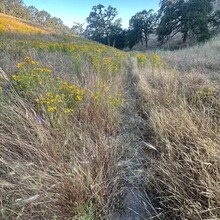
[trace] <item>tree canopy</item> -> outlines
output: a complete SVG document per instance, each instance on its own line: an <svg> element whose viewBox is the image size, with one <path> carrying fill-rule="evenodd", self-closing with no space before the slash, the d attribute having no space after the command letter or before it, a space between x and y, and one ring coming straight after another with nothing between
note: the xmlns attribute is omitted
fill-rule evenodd
<svg viewBox="0 0 220 220"><path fill-rule="evenodd" d="M117 41L117 36L121 33L123 29L121 27L121 19L115 19L118 13L116 8L109 6L106 9L104 5L98 4L97 6L93 6L92 10L86 20L88 24L85 31L85 36L93 40L106 44L110 46L114 46L117 44L116 39Z"/></svg>
<svg viewBox="0 0 220 220"><path fill-rule="evenodd" d="M157 30L158 40L162 42L162 43L171 37L172 37L178 33L181 33L183 42L185 42L190 34L196 37L198 41L203 41L207 39L211 36L210 27L210 18L212 14L213 10L213 0L161 0L161 7L159 11L158 17L160 20Z"/></svg>
<svg viewBox="0 0 220 220"><path fill-rule="evenodd" d="M148 46L149 35L153 33L155 27L156 15L154 14L152 9L148 11L146 10L136 13L134 16L133 15L129 22L130 29L134 31L130 32L133 37L134 37L133 42L137 42L135 43L141 42L143 45L143 41L145 41L145 44L147 48ZM131 35L130 38L132 37Z"/></svg>
<svg viewBox="0 0 220 220"><path fill-rule="evenodd" d="M131 49L136 44L140 42L147 47L151 33L157 35L157 38L160 43L164 43L169 39L179 33L182 37L182 42L185 43L190 38L196 39L198 41L204 41L210 37L220 29L220 8L218 0L161 0L158 13L154 13L152 9L148 10L143 10L132 16L129 22L129 29L122 29L122 20L117 18L118 12L116 8L110 5L107 7L101 4L96 5L92 7L92 10L86 20L88 24L84 31L83 23L73 22L72 28L67 27L60 18L52 17L47 11L39 10L33 6L26 7L23 0L0 0L0 12L6 14L39 24L44 27L50 28L60 33L73 33L116 48L122 49L128 46Z"/></svg>

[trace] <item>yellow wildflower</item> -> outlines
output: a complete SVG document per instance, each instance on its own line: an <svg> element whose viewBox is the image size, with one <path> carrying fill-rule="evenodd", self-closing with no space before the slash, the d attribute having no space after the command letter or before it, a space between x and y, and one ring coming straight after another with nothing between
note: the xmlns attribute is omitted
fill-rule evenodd
<svg viewBox="0 0 220 220"><path fill-rule="evenodd" d="M109 91L109 87L105 87L104 91L107 92Z"/></svg>
<svg viewBox="0 0 220 220"><path fill-rule="evenodd" d="M58 109L54 106L55 107L50 107L46 110L48 110L48 112L53 112L57 110Z"/></svg>
<svg viewBox="0 0 220 220"><path fill-rule="evenodd" d="M31 64L34 65L38 65L40 64L36 61L31 60Z"/></svg>
<svg viewBox="0 0 220 220"><path fill-rule="evenodd" d="M31 62L32 62L30 57L26 57L25 60L25 61L27 64L31 64Z"/></svg>
<svg viewBox="0 0 220 220"><path fill-rule="evenodd" d="M62 102L61 98L59 94L56 95L54 100L56 100L54 101L58 103Z"/></svg>
<svg viewBox="0 0 220 220"><path fill-rule="evenodd" d="M21 62L22 63L18 63L17 66L19 69L23 68L24 66L25 65Z"/></svg>
<svg viewBox="0 0 220 220"><path fill-rule="evenodd" d="M64 111L66 113L74 112L73 111L73 109L69 108L65 108Z"/></svg>
<svg viewBox="0 0 220 220"><path fill-rule="evenodd" d="M49 97L53 97L51 92L48 92L47 95Z"/></svg>
<svg viewBox="0 0 220 220"><path fill-rule="evenodd" d="M80 101L82 100L82 96L78 95L77 94L76 98L79 102Z"/></svg>

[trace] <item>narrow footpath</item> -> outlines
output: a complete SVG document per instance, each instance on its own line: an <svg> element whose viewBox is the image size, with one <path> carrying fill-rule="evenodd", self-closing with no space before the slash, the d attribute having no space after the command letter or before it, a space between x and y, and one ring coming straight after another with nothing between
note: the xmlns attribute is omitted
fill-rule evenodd
<svg viewBox="0 0 220 220"><path fill-rule="evenodd" d="M157 213L153 205L149 196L148 192L145 191L145 187L148 169L144 165L147 159L146 151L144 151L145 144L141 138L141 127L143 124L143 120L138 114L138 110L136 92L137 81L138 79L134 76L133 71L138 71L135 67L131 60L130 64L131 63L126 77L125 78L125 84L126 86L125 91L128 91L125 95L125 105L124 110L122 116L122 128L121 132L122 137L122 141L125 145L124 147L125 151L123 157L119 163L120 169L120 176L119 178L123 184L122 187L122 192L118 198L120 210L111 215L109 219L120 220L132 220L155 219L160 219L157 217Z"/></svg>

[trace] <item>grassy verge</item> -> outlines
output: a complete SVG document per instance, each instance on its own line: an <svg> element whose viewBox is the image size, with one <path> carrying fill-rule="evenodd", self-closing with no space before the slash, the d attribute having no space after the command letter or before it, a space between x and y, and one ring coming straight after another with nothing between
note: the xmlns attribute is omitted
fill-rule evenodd
<svg viewBox="0 0 220 220"><path fill-rule="evenodd" d="M208 55L208 48L214 52L216 49L217 40L203 46L177 52L163 52L162 56L171 63L180 67L180 62L185 62L184 67L185 71L180 72L162 65L157 67L149 64L142 72L138 72L139 84L137 89L137 93L139 97L139 103L140 113L146 122L146 126L142 134L145 138L146 142L150 143L151 148L146 150L149 155L150 165L152 169L147 178L147 188L149 192L153 192L156 196L155 202L158 204L158 209L161 219L220 219L220 192L219 188L220 176L219 148L220 144L220 123L219 119L220 109L220 93L219 80L212 81L212 75L201 73L198 68L188 68L191 62L195 62L202 68L198 60L202 57ZM211 59L213 64L213 57L209 57L210 59L205 59L201 64L206 65ZM200 50L201 56L191 51ZM198 56L196 60L191 56ZM205 49L206 53L201 52Z"/></svg>

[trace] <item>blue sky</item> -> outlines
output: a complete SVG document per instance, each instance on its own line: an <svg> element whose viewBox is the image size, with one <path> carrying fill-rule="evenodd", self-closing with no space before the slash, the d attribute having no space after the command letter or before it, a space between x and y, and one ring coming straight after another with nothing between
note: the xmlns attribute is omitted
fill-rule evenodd
<svg viewBox="0 0 220 220"><path fill-rule="evenodd" d="M156 12L159 8L159 4L160 0L102 0L98 0L100 1L94 0L24 0L25 5L28 6L32 5L40 10L44 10L48 12L53 16L61 18L65 25L71 27L73 24L73 22L79 22L84 23L86 19L91 11L93 6L98 4L102 4L106 7L110 5L117 8L118 12L117 18L122 18L122 22L123 28L127 28L130 18L136 13L145 9L148 10L153 8Z"/></svg>

